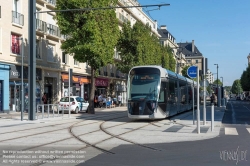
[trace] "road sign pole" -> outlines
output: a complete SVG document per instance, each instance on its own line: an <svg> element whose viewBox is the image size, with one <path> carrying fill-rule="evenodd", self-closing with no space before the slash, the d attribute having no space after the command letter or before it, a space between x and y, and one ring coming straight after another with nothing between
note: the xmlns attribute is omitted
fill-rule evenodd
<svg viewBox="0 0 250 166"><path fill-rule="evenodd" d="M199 106L200 108L199 101L200 103L199 97L200 99L199 92L199 86L200 88L199 83L199 68L197 65L197 73L196 71L197 75L197 133L200 134L200 111Z"/></svg>
<svg viewBox="0 0 250 166"><path fill-rule="evenodd" d="M192 93L193 107L193 125L195 125L195 119L194 121L195 117L194 119L195 114L194 116L195 109L194 96L194 84L192 87Z"/></svg>
<svg viewBox="0 0 250 166"><path fill-rule="evenodd" d="M203 88L203 125L206 125L206 94L205 87L206 89L205 84L205 56L204 58L204 62L203 65L204 63L203 68L203 85L204 83Z"/></svg>

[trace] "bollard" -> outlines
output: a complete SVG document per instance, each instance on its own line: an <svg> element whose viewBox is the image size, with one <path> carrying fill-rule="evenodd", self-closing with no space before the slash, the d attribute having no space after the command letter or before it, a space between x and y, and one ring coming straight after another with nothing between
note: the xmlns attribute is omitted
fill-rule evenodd
<svg viewBox="0 0 250 166"><path fill-rule="evenodd" d="M213 131L214 127L214 104L212 102L211 111L211 131Z"/></svg>
<svg viewBox="0 0 250 166"><path fill-rule="evenodd" d="M44 105L42 105L42 120L44 117Z"/></svg>

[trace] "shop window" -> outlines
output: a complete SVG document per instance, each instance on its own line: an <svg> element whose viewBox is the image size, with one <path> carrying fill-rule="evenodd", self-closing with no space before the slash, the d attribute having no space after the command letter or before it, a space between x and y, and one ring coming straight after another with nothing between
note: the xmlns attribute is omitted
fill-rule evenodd
<svg viewBox="0 0 250 166"><path fill-rule="evenodd" d="M20 52L21 41L20 39L21 37L21 35L13 34L11 34L11 52L14 54L20 55L21 50Z"/></svg>

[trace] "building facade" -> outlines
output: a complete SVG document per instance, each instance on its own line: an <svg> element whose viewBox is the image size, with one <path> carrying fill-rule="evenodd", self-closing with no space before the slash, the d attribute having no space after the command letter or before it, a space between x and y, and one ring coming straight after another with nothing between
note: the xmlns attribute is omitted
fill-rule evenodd
<svg viewBox="0 0 250 166"><path fill-rule="evenodd" d="M206 79L208 80L209 84L213 84L214 80L214 75L209 69L207 70Z"/></svg>
<svg viewBox="0 0 250 166"><path fill-rule="evenodd" d="M56 13L43 11L55 10L56 0L36 0L36 57L36 100L37 104L42 103L41 98L43 93L47 93L48 103L57 103L61 97L69 95L69 80L68 73L69 69L73 69L73 85L70 90L72 95L77 95L88 99L90 92L90 67L85 63L80 63L74 59L72 55L65 54L61 49L61 43L65 40L65 36L61 35L60 30L54 19ZM10 1L0 1L0 64L3 63L4 67L0 65L0 70L4 70L5 76L1 75L0 80L1 90L0 103L0 111L7 110L20 111L21 81L23 77L24 91L24 95L28 95L28 65L29 55L28 48L29 44L28 37L28 4L26 0L12 0ZM122 96L122 103L126 103L126 86L127 74L119 71L114 64L110 64L99 69L99 76L95 79L96 94L102 93L106 95L111 95L116 98L120 93ZM116 15L119 21L120 30L122 23L129 21L133 24L139 20L152 27L152 33L157 34L157 22L152 20L143 12L142 8L116 8ZM140 4L135 0L118 0L118 6L131 6ZM114 48L114 59L119 61L119 54ZM23 75L20 74L23 68ZM7 66L9 66L9 70L6 70Z"/></svg>
<svg viewBox="0 0 250 166"><path fill-rule="evenodd" d="M195 45L194 42L194 40L192 40L192 42L181 43L177 43L178 45L178 50L184 54L186 59L186 65L191 66L198 66L198 67L200 71L202 75L205 68L205 73L207 73L207 62L208 64L207 58L204 58L202 54Z"/></svg>
<svg viewBox="0 0 250 166"><path fill-rule="evenodd" d="M174 57L176 61L175 67L176 65L175 72L177 73L181 75L182 75L182 72L181 72L186 63L185 55L183 54L181 49L179 49L179 47L176 42L174 36L167 30L167 26L165 25L161 25L161 26L158 30L159 35L161 36L160 39L159 39L162 46L170 46L168 47L172 48Z"/></svg>

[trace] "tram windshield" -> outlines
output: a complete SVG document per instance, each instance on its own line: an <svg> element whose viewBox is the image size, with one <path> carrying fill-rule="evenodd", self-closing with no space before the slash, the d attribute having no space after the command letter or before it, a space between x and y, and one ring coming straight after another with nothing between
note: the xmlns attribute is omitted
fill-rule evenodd
<svg viewBox="0 0 250 166"><path fill-rule="evenodd" d="M149 68L142 67L144 68L136 68L132 69L130 73L129 78L128 96L129 100L137 100L142 99L153 100L157 100L159 87L160 77L160 73L159 69L155 68L153 68L147 67Z"/></svg>

